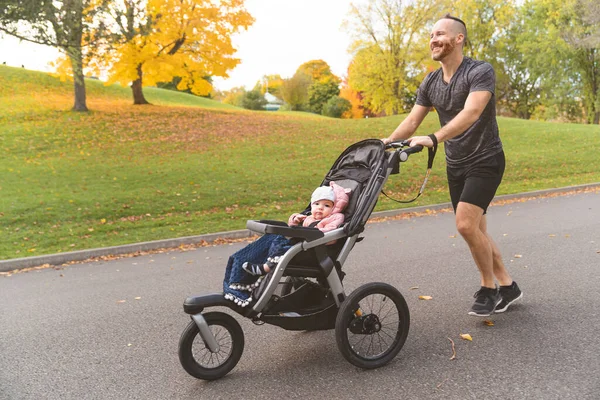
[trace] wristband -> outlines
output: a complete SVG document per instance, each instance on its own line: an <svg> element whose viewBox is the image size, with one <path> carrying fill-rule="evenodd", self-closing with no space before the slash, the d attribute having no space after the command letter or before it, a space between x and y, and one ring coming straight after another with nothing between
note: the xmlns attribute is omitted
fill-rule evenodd
<svg viewBox="0 0 600 400"><path fill-rule="evenodd" d="M434 148L435 147L438 145L438 140L436 136L434 135L436 134L429 134L428 137L432 140Z"/></svg>

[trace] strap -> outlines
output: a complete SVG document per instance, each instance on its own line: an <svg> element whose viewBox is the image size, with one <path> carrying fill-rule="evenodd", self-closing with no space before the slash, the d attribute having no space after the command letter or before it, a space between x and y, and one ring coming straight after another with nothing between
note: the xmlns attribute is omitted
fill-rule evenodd
<svg viewBox="0 0 600 400"><path fill-rule="evenodd" d="M433 141L433 147L428 148L428 158L427 169L425 177L417 196L410 200L397 200L392 198L388 195L382 190L381 193L385 195L389 199L398 203L404 203L404 204L413 202L418 199L423 192L427 183L433 164L436 153L437 153L438 143L437 137L433 133L427 136Z"/></svg>

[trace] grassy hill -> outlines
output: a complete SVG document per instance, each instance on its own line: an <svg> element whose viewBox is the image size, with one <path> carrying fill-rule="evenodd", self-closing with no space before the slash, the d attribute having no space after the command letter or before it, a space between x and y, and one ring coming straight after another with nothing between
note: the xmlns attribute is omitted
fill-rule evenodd
<svg viewBox="0 0 600 400"><path fill-rule="evenodd" d="M132 106L130 89L117 86L106 87L97 80L86 80L89 113L72 113L72 82L62 82L44 73L0 66L0 147L5 155L0 160L0 260L244 228L246 219L257 218L286 219L289 214L304 208L312 191L321 181L339 154L349 145L362 139L386 137L398 124L404 116L357 120L337 120L301 113L251 112L182 93L150 88L144 89L151 106ZM499 195L600 181L596 150L600 142L600 126L549 123L500 118L499 123L507 157L507 171ZM414 156L388 183L385 191L400 199L416 194L422 181L426 166L426 154ZM444 160L442 155L437 159L425 194L414 205L433 204L448 201ZM431 114L420 129L421 134L432 133L438 126L437 117ZM397 208L398 204L382 198L376 210Z"/></svg>

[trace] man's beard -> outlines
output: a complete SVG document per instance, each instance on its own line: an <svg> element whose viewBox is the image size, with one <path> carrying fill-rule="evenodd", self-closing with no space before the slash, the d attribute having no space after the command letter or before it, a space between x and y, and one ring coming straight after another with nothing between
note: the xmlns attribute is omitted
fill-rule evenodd
<svg viewBox="0 0 600 400"><path fill-rule="evenodd" d="M456 45L453 40L448 42L444 42L442 45L442 48L440 53L436 54L432 54L432 59L435 61L439 61L443 60L446 56L453 52L453 51L456 47Z"/></svg>

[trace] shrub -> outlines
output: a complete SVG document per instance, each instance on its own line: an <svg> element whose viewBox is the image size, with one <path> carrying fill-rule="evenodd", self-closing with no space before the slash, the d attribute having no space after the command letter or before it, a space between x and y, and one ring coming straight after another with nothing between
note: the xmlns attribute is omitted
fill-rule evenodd
<svg viewBox="0 0 600 400"><path fill-rule="evenodd" d="M345 112L349 111L352 107L351 103L346 99L342 98L338 96L334 96L327 101L323 107L322 111L322 115L335 118L340 118Z"/></svg>

